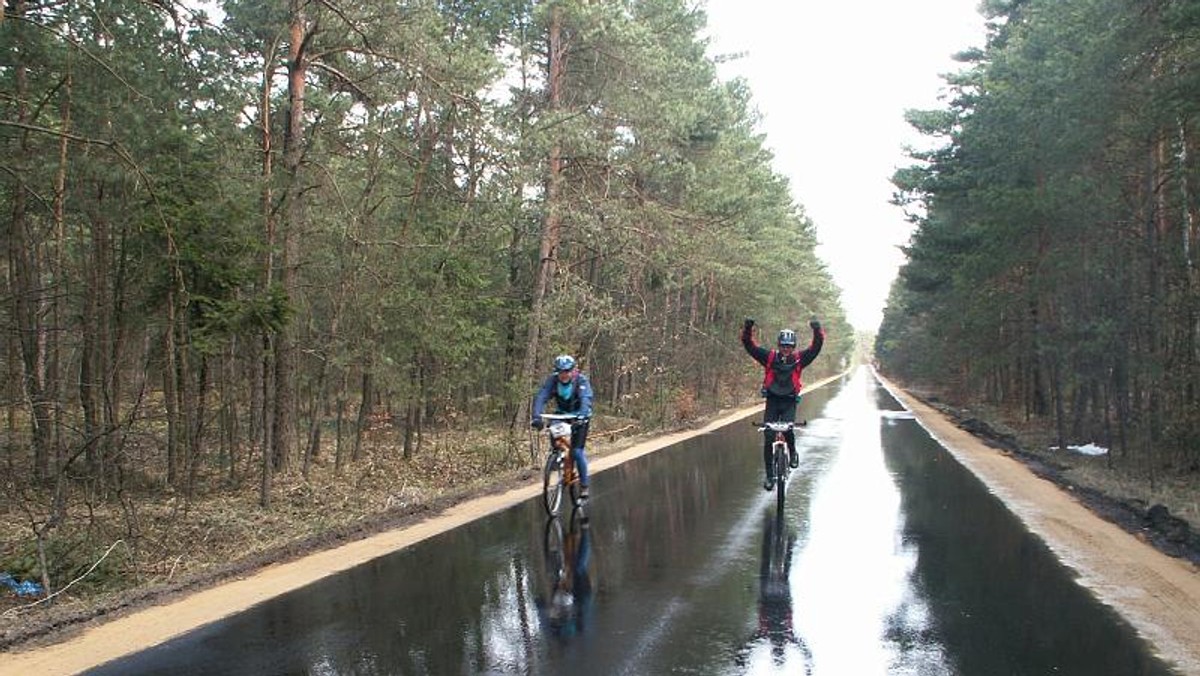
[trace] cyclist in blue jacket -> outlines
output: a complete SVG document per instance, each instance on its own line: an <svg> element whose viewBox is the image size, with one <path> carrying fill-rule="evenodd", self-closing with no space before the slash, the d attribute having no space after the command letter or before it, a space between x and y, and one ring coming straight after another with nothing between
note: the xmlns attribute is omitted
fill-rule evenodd
<svg viewBox="0 0 1200 676"><path fill-rule="evenodd" d="M801 373L819 354L823 345L825 334L819 321L814 318L810 323L812 338L810 345L800 352L796 352L797 340L796 333L789 328L779 331L776 349L770 350L758 344L753 335L754 319L746 317L741 334L741 341L745 349L764 369L764 380L761 394L766 398L764 422L794 422L802 388ZM771 460L774 432L767 430L764 434L763 454L766 476L763 487L769 491L774 487L774 473ZM790 467L797 468L799 459L795 447L794 432L788 431L786 437L790 453Z"/></svg>
<svg viewBox="0 0 1200 676"><path fill-rule="evenodd" d="M576 360L572 355L563 354L554 359L554 373L545 380L533 401L531 426L540 430L544 424L541 416L547 403L553 398L559 413L576 415L581 419L572 428L571 448L574 461L580 475L581 501L589 498L589 478L585 450L585 446L592 409L593 394L589 379L578 369Z"/></svg>

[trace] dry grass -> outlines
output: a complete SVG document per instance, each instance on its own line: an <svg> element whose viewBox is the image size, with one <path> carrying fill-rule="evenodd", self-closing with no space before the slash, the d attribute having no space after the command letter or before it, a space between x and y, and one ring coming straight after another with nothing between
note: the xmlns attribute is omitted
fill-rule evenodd
<svg viewBox="0 0 1200 676"><path fill-rule="evenodd" d="M1187 521L1193 525L1200 526L1200 490L1195 477L1167 476L1151 481L1148 477L1123 474L1107 467L1104 459L1085 456L1073 456L1067 462L1068 466L1063 475L1073 483L1091 488L1110 496L1146 506L1161 504L1169 509L1170 513Z"/></svg>
<svg viewBox="0 0 1200 676"><path fill-rule="evenodd" d="M1152 477L1144 470L1122 466L1117 463L1111 468L1109 458L1051 449L1057 445L1055 430L1049 424L1026 421L1020 413L989 406L975 405L968 409L957 409L957 415L969 415L987 421L995 429L1016 439L1023 452L1058 468L1066 482L1091 490L1121 502L1146 508L1156 504L1166 505L1171 514L1187 521L1194 530L1200 527L1200 477L1193 475L1160 475ZM921 396L928 397L930 393L924 392Z"/></svg>

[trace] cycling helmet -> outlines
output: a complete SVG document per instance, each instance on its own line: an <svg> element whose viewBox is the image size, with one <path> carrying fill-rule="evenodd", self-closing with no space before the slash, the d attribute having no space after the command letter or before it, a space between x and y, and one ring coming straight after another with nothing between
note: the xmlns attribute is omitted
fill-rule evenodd
<svg viewBox="0 0 1200 676"><path fill-rule="evenodd" d="M563 354L555 358L554 363L554 368L556 372L573 371L576 366L576 360L570 355Z"/></svg>
<svg viewBox="0 0 1200 676"><path fill-rule="evenodd" d="M784 329L779 332L777 342L780 347L788 346L795 347L797 344L797 340L795 332L790 329Z"/></svg>

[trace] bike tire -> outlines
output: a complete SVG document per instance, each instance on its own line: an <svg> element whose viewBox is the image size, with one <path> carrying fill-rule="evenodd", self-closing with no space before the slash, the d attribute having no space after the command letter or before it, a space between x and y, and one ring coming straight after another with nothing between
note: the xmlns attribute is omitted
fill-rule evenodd
<svg viewBox="0 0 1200 676"><path fill-rule="evenodd" d="M548 516L556 516L561 506L563 494L563 467L561 457L556 453L550 453L547 458L543 472L543 505Z"/></svg>
<svg viewBox="0 0 1200 676"><path fill-rule="evenodd" d="M564 528L558 517L550 516L547 521L544 539L544 551L546 558L547 567L554 576L561 576L565 560L564 549Z"/></svg>
<svg viewBox="0 0 1200 676"><path fill-rule="evenodd" d="M787 476L790 469L788 461L788 451L785 445L781 451L777 446L775 452L776 486L777 510L782 511L785 503L786 483Z"/></svg>

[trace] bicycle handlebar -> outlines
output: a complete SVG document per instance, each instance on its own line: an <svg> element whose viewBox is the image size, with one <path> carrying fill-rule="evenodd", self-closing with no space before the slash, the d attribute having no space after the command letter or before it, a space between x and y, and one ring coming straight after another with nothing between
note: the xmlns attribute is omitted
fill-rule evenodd
<svg viewBox="0 0 1200 676"><path fill-rule="evenodd" d="M761 423L757 421L751 421L751 425L756 427L760 431L770 430L780 432L790 431L796 427L802 427L807 425L807 421L793 422L769 422Z"/></svg>
<svg viewBox="0 0 1200 676"><path fill-rule="evenodd" d="M581 416L577 414L565 413L543 413L539 415L543 420L552 421L568 421L577 424L589 421L590 417Z"/></svg>

